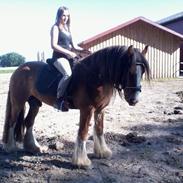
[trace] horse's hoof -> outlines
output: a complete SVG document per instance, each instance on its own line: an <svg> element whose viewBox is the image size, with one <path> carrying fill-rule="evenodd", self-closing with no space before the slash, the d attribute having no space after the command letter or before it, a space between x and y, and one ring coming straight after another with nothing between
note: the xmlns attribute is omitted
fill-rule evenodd
<svg viewBox="0 0 183 183"><path fill-rule="evenodd" d="M94 168L93 164L89 164L91 165L86 165L88 166L84 165L77 166L78 169L89 170L93 169Z"/></svg>
<svg viewBox="0 0 183 183"><path fill-rule="evenodd" d="M81 159L76 160L72 159L72 161L73 165L80 169L92 169L93 168L92 165L91 160L87 158L85 160Z"/></svg>
<svg viewBox="0 0 183 183"><path fill-rule="evenodd" d="M7 144L3 144L3 149L6 150L4 151L8 153L15 152L19 149L16 147L16 145L11 146Z"/></svg>
<svg viewBox="0 0 183 183"><path fill-rule="evenodd" d="M112 151L110 149L104 152L104 158L109 159L112 157Z"/></svg>
<svg viewBox="0 0 183 183"><path fill-rule="evenodd" d="M48 148L47 146L38 146L30 147L26 147L24 146L25 151L27 151L27 152L35 154L36 153L43 153L47 152Z"/></svg>
<svg viewBox="0 0 183 183"><path fill-rule="evenodd" d="M112 157L112 151L109 149L106 150L102 152L98 152L94 151L95 152L95 156L98 158L102 158L109 159Z"/></svg>
<svg viewBox="0 0 183 183"><path fill-rule="evenodd" d="M40 153L46 153L48 150L48 146L41 146L40 149Z"/></svg>

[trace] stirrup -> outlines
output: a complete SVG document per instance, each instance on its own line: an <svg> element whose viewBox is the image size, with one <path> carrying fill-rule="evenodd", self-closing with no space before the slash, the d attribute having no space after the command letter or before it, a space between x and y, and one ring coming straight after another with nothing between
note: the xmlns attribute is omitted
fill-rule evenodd
<svg viewBox="0 0 183 183"><path fill-rule="evenodd" d="M58 110L62 110L60 111L65 112L69 111L69 105L68 107L69 104L64 100L60 100L58 99L54 105L52 106Z"/></svg>

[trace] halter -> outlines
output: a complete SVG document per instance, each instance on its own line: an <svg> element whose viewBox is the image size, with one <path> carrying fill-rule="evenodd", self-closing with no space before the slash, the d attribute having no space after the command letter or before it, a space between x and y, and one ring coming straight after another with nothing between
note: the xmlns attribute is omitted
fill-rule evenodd
<svg viewBox="0 0 183 183"><path fill-rule="evenodd" d="M127 89L134 89L132 90L141 92L141 85L135 87L131 86L133 87L128 86L130 87L126 86L124 89L124 90ZM143 65L143 63L141 63L137 62L136 65Z"/></svg>
<svg viewBox="0 0 183 183"><path fill-rule="evenodd" d="M127 89L133 89L133 90L141 92L141 84L140 86L132 87L125 87L124 90Z"/></svg>

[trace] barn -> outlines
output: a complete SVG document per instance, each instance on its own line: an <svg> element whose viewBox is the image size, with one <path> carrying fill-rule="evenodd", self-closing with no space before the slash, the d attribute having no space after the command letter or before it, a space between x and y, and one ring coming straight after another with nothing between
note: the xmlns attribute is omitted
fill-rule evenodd
<svg viewBox="0 0 183 183"><path fill-rule="evenodd" d="M179 33L183 35L183 12L182 12L175 14L165 18L157 22L159 23L159 24L164 26ZM183 44L181 44L180 47L180 75L183 76Z"/></svg>
<svg viewBox="0 0 183 183"><path fill-rule="evenodd" d="M159 24L164 26L177 32L183 35L183 12L181 12L176 14L175 14L168 17L164 18L157 22L159 23Z"/></svg>
<svg viewBox="0 0 183 183"><path fill-rule="evenodd" d="M174 78L180 76L180 45L183 41L183 35L176 32L143 17L138 17L127 22L108 30L86 40L80 43L79 42L79 46L83 48L88 49L93 52L108 46L117 45L124 45L128 46L133 45L141 50L146 46L144 45L149 45L149 51L148 49L147 59L149 62L152 74L152 79L169 78Z"/></svg>

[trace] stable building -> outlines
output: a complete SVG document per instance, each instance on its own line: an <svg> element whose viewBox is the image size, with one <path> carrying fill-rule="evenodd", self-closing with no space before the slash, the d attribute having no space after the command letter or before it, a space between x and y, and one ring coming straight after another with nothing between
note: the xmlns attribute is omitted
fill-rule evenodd
<svg viewBox="0 0 183 183"><path fill-rule="evenodd" d="M83 48L88 49L93 52L106 47L114 45L123 45L127 46L134 45L135 48L139 48L142 51L145 45L149 45L148 53L147 53L146 57L149 62L152 74L152 79L167 78L172 78L179 77L180 73L180 46L183 41L183 35L180 34L163 26L149 20L143 17L137 17L137 18L122 24L118 26L108 30L88 39L80 43L79 46Z"/></svg>
<svg viewBox="0 0 183 183"><path fill-rule="evenodd" d="M159 24L164 26L176 32L178 32L178 33L183 35L183 12L182 12L175 14L160 20L161 21L158 21ZM180 75L183 76L183 44L181 44L180 47Z"/></svg>

